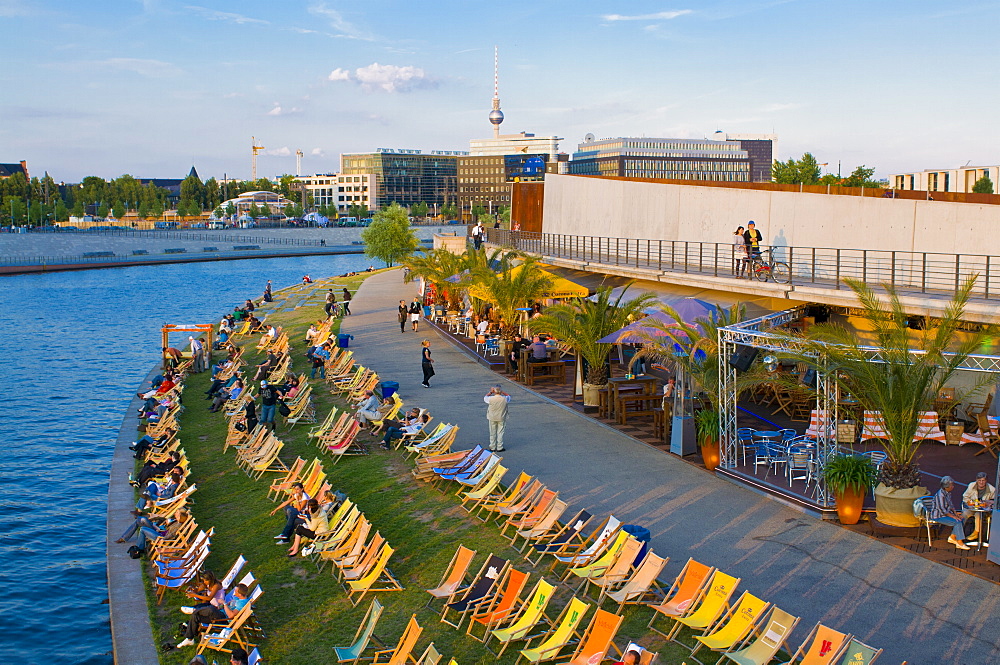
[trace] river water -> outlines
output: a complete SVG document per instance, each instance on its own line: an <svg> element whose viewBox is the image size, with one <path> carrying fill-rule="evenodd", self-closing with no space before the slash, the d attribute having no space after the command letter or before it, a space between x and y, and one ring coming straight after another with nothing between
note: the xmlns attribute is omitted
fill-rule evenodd
<svg viewBox="0 0 1000 665"><path fill-rule="evenodd" d="M31 662L112 663L105 566L105 519L110 459L125 410L143 378L158 360L162 323L214 322L248 297L258 298L269 278L277 289L300 281L303 273L318 278L364 269L370 261L363 255L251 260L122 268L0 278L0 328L6 341L0 369L0 612L8 625L0 642L0 660L16 663L18 654Z"/></svg>

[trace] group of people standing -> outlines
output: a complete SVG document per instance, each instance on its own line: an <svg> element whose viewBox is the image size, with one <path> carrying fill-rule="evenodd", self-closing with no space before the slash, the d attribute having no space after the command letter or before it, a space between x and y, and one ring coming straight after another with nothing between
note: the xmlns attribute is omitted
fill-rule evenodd
<svg viewBox="0 0 1000 665"><path fill-rule="evenodd" d="M405 332L405 325L408 319L413 332L419 332L419 322L422 311L422 306L418 297L415 296L413 300L408 306L404 300L399 300L398 313L397 319L400 325L401 334Z"/></svg>
<svg viewBox="0 0 1000 665"><path fill-rule="evenodd" d="M338 305L337 297L333 290L329 288L325 298L325 303L324 310L327 316L338 316L342 313L344 315L351 315L350 306L350 302L352 298L350 291L345 286L342 290L342 302Z"/></svg>
<svg viewBox="0 0 1000 665"><path fill-rule="evenodd" d="M746 278L753 278L751 267L753 260L761 256L761 242L763 237L760 231L756 229L755 222L750 220L745 230L743 226L738 226L733 235L734 274L741 279L746 271Z"/></svg>

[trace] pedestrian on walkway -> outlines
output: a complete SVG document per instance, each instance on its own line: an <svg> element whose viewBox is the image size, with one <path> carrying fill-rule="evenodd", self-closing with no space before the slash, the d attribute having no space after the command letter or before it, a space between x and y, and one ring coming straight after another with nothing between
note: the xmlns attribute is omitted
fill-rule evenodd
<svg viewBox="0 0 1000 665"><path fill-rule="evenodd" d="M421 366L422 364L423 379L422 386L426 388L430 387L429 382L430 378L436 374L433 367L433 359L431 358L430 341L426 339L421 342L422 350L421 352L422 358Z"/></svg>
<svg viewBox="0 0 1000 665"><path fill-rule="evenodd" d="M405 325L407 318L408 311L406 304L404 300L400 300L398 308L398 316L397 316L400 327L401 333L405 333Z"/></svg>
<svg viewBox="0 0 1000 665"><path fill-rule="evenodd" d="M194 373L199 373L205 370L206 366L204 352L204 347L203 342L189 335L190 348L192 356L192 362L191 371Z"/></svg>
<svg viewBox="0 0 1000 665"><path fill-rule="evenodd" d="M508 406L510 399L510 395L504 392L500 385L494 385L484 397L484 401L487 405L487 417L489 428L489 450L497 452L505 451L504 442L505 426L508 414Z"/></svg>
<svg viewBox="0 0 1000 665"><path fill-rule="evenodd" d="M327 317L333 316L333 311L336 306L336 297L332 290L333 289L328 289L328 292L325 297L325 305L324 309Z"/></svg>
<svg viewBox="0 0 1000 665"><path fill-rule="evenodd" d="M276 387L269 384L265 379L260 382L260 395L262 407L260 422L267 428L273 432L275 429L275 424L274 420L277 407L277 403L280 397L280 392Z"/></svg>
<svg viewBox="0 0 1000 665"><path fill-rule="evenodd" d="M351 315L349 304L351 300L352 296L348 289L345 286L342 291L344 315Z"/></svg>
<svg viewBox="0 0 1000 665"><path fill-rule="evenodd" d="M477 222L476 226L472 230L472 236L474 244L474 249L479 250L482 245L484 233L484 229L481 222Z"/></svg>
<svg viewBox="0 0 1000 665"><path fill-rule="evenodd" d="M415 296L412 302L410 303L408 311L409 312L412 329L413 332L418 332L419 322L422 307L419 299Z"/></svg>

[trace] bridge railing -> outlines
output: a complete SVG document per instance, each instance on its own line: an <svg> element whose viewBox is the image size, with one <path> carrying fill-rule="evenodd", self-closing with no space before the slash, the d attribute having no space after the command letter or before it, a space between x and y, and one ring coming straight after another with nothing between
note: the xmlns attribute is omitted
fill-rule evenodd
<svg viewBox="0 0 1000 665"><path fill-rule="evenodd" d="M762 246L772 251L774 260L789 264L792 284L802 286L814 285L834 289L848 289L843 279L852 278L873 284L888 284L902 291L941 294L954 293L971 275L976 277L971 297L978 299L996 299L1000 294L1000 257L976 254L958 254L839 248L796 247L784 245ZM742 250L729 243L721 243L587 236L487 229L487 240L494 244L508 246L527 252L569 260L613 266L724 277L737 277L737 259L742 257Z"/></svg>

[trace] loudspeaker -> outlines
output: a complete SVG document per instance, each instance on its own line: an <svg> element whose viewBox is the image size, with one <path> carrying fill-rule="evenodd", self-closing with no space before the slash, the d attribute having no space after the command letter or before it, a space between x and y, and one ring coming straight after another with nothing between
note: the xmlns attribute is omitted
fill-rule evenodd
<svg viewBox="0 0 1000 665"><path fill-rule="evenodd" d="M758 348L742 345L737 345L735 352L729 357L729 364L739 371L744 372L748 370L756 358L759 352Z"/></svg>

